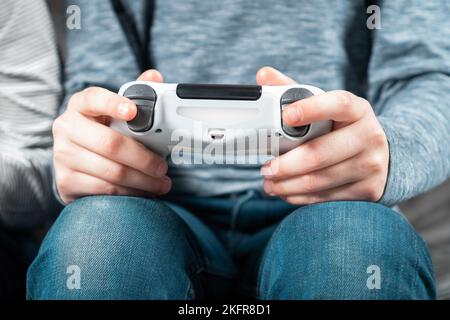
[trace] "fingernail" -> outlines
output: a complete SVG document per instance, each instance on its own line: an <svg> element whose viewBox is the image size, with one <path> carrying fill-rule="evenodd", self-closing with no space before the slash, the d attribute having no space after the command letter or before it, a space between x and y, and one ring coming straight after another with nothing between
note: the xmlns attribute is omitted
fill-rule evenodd
<svg viewBox="0 0 450 320"><path fill-rule="evenodd" d="M270 162L268 163L263 166L262 166L260 171L261 175L266 176L272 175L273 173L271 166L271 163Z"/></svg>
<svg viewBox="0 0 450 320"><path fill-rule="evenodd" d="M301 121L302 115L300 110L299 107L291 107L286 109L285 109L284 113L285 113L288 119L292 122L297 122Z"/></svg>
<svg viewBox="0 0 450 320"><path fill-rule="evenodd" d="M172 186L172 183L170 178L169 177L165 177L163 180L162 185L162 192L165 193L169 192Z"/></svg>
<svg viewBox="0 0 450 320"><path fill-rule="evenodd" d="M264 184L264 189L266 193L270 195L272 193L273 187L273 183L270 181L266 181Z"/></svg>
<svg viewBox="0 0 450 320"><path fill-rule="evenodd" d="M118 105L118 112L121 116L125 117L129 115L130 111L132 110L132 106L128 103L122 103Z"/></svg>
<svg viewBox="0 0 450 320"><path fill-rule="evenodd" d="M156 173L157 177L161 177L165 176L168 170L168 166L166 162L164 162L160 164L157 169Z"/></svg>

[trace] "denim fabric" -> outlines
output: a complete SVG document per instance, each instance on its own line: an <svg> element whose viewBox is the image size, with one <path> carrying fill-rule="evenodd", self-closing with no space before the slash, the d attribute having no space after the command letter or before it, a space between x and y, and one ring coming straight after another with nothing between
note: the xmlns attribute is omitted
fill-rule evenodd
<svg viewBox="0 0 450 320"><path fill-rule="evenodd" d="M46 237L37 257L28 271L27 293L28 299L192 299L234 297L245 297L261 299L435 299L435 291L433 267L425 244L403 217L390 209L378 204L362 202L333 202L301 207L295 207L276 199L259 197L257 193L249 192L243 195L229 198L200 198L192 197L157 200L126 197L89 197L78 200L66 207ZM373 264L380 268L380 289L369 289L367 268ZM77 265L80 271L80 289L69 289L67 267Z"/></svg>

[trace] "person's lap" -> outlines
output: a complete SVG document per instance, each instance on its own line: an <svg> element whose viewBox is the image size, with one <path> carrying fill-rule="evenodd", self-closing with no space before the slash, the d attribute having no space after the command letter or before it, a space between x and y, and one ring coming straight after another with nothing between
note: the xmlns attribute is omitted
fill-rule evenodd
<svg viewBox="0 0 450 320"><path fill-rule="evenodd" d="M237 199L211 198L175 198L168 201L120 197L87 197L74 202L63 211L45 239L38 256L28 271L28 299L176 299L215 298L234 296L239 292L244 297L263 299L304 299L327 298L347 299L396 298L434 298L434 282L432 265L425 244L401 215L378 204L359 202L332 202L296 208L280 200L258 198L250 193ZM372 265L380 266L381 288L372 290L367 287L367 268ZM68 277L67 268L74 265L80 268L80 289L71 290L66 284Z"/></svg>

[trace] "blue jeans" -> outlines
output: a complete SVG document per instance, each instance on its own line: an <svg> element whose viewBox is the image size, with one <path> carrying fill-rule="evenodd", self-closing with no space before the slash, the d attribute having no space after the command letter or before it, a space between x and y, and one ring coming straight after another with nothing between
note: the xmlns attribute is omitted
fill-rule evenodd
<svg viewBox="0 0 450 320"><path fill-rule="evenodd" d="M26 296L30 299L192 299L234 297L246 297L260 299L435 299L435 290L433 266L425 244L402 215L379 204L363 202L332 202L300 207L295 207L277 199L262 198L254 192L233 198L173 198L168 201L126 197L89 197L80 199L65 208L46 237L38 255L28 271Z"/></svg>

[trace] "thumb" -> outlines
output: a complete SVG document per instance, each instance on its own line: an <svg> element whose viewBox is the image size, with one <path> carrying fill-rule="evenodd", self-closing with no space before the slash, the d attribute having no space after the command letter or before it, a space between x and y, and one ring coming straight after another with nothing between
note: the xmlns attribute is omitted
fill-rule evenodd
<svg viewBox="0 0 450 320"><path fill-rule="evenodd" d="M289 85L296 84L296 82L292 79L276 69L271 67L266 66L258 70L257 74L256 75L256 81L258 85L267 86L285 85Z"/></svg>
<svg viewBox="0 0 450 320"><path fill-rule="evenodd" d="M163 77L160 72L154 69L151 69L146 71L139 76L137 80L140 81L144 81L157 82L161 83L164 81Z"/></svg>

